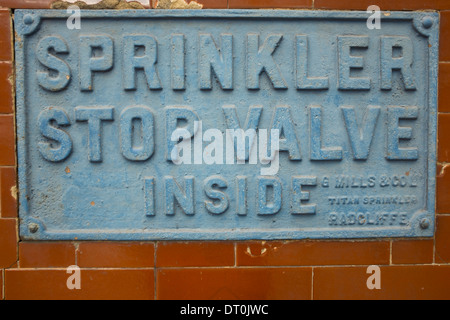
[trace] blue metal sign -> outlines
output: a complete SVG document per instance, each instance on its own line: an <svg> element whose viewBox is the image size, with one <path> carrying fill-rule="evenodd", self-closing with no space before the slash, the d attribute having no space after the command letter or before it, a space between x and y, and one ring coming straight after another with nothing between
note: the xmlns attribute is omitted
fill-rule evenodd
<svg viewBox="0 0 450 320"><path fill-rule="evenodd" d="M434 12L393 12L381 14L379 28L369 27L370 14L363 12L307 11L225 11L203 10L81 11L79 18L65 11L17 10L15 14L17 83L17 130L20 207L20 234L23 239L99 240L206 239L267 239L417 237L432 236L434 227L437 106L437 75L439 15ZM69 24L78 18L78 24Z"/></svg>

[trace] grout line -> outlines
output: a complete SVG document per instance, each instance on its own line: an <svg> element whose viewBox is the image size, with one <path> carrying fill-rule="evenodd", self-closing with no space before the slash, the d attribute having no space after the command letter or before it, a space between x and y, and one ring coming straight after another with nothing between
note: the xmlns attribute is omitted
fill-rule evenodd
<svg viewBox="0 0 450 320"><path fill-rule="evenodd" d="M18 268L20 267L19 254L19 245L20 239L19 224L19 220L18 218L14 218L15 222L16 236L17 241L16 244L16 264ZM17 208L18 210L18 205Z"/></svg>
<svg viewBox="0 0 450 320"><path fill-rule="evenodd" d="M21 240L20 237L20 231L19 208L19 199L18 201L19 193L18 165L17 144L17 132L16 95L16 78L15 41L14 16L14 11L10 9L9 20L10 25L11 61L11 68L12 68L10 77L12 77L11 89L12 101L11 99L12 107L12 113L10 114L13 118L13 126L14 134L13 132L14 150L14 165L13 165L15 172L15 185L17 189L16 208L15 216L16 226L16 236L17 241L16 246L17 250L16 263L16 267L20 269L20 261L19 244ZM3 297L5 298L6 289L5 280L5 271L3 271Z"/></svg>
<svg viewBox="0 0 450 320"><path fill-rule="evenodd" d="M369 266L375 263L366 263L367 264L353 265L277 265L270 265L264 266L260 265L250 266L236 266L238 267L230 266L175 266L171 267L167 266L157 268L160 270L170 270L193 269L262 269L267 268L271 269L290 268L355 268L365 268ZM418 265L413 263L411 264L397 264L393 265L385 264L375 264L382 267L414 267ZM440 263L436 264L428 263L423 263L419 266L450 266L450 263ZM107 270L114 269L140 269L138 268L126 268L123 267L119 268L81 268L86 270L91 269L95 270L98 269L103 269ZM152 269L147 267L141 269Z"/></svg>
<svg viewBox="0 0 450 320"><path fill-rule="evenodd" d="M240 266L236 267L230 266L190 266L184 267L180 266L174 267L162 267L158 269L171 269L175 270L180 269L259 269L270 268L274 269L285 268L365 268L371 265L375 265L372 263L365 263L367 264L353 265L280 265L254 266ZM385 264L374 264L383 267L394 267L392 268L401 267L405 267L428 266L450 266L450 263L423 263L419 264L413 263L410 264L404 263L402 264L397 264L393 265ZM117 269L123 269L122 267Z"/></svg>
<svg viewBox="0 0 450 320"><path fill-rule="evenodd" d="M154 264L153 262L154 268L154 300L157 300L157 277L158 273L157 262L157 257L158 241L156 241L154 245Z"/></svg>
<svg viewBox="0 0 450 320"><path fill-rule="evenodd" d="M436 239L437 223L437 217L435 216L434 224L434 228L433 245L433 252L432 261L433 265L436 264Z"/></svg>
<svg viewBox="0 0 450 320"><path fill-rule="evenodd" d="M389 265L390 265L394 264L392 262L392 252L393 240L390 240L390 258Z"/></svg>
<svg viewBox="0 0 450 320"><path fill-rule="evenodd" d="M234 267L237 267L237 244L238 243L234 242Z"/></svg>
<svg viewBox="0 0 450 320"><path fill-rule="evenodd" d="M187 270L198 269L202 270L215 269L228 269L232 270L239 269L280 269L285 268L289 269L324 268L366 268L372 264L369 263L361 265L297 265L285 266L287 265L279 266L240 266L236 268L232 266L217 266L187 267L161 267L157 270ZM383 267L395 268L402 267L426 267L424 266L433 267L450 267L450 263L424 263L420 264L398 264L390 266L390 265L377 264L378 266ZM80 270L90 271L89 270L107 271L120 270L155 270L155 267L134 267L130 268L122 267L84 267ZM41 271L45 270L50 271L65 271L68 269L64 267L51 267L37 268L27 267L25 268L20 268L20 271Z"/></svg>
<svg viewBox="0 0 450 320"><path fill-rule="evenodd" d="M153 272L154 268L152 267L129 267L131 268L123 267L80 267L81 272L82 271L121 271L119 270L126 271L135 271L144 270L148 271L152 270ZM58 267L36 267L14 268L10 270L21 271L67 271L67 267L64 267L60 266Z"/></svg>
<svg viewBox="0 0 450 320"><path fill-rule="evenodd" d="M5 300L5 269L2 269L2 292L3 300Z"/></svg>
<svg viewBox="0 0 450 320"><path fill-rule="evenodd" d="M436 237L434 237L433 242L433 255L432 259L433 257L432 262L434 266L436 263L436 257L435 259L436 255Z"/></svg>
<svg viewBox="0 0 450 320"><path fill-rule="evenodd" d="M78 260L79 248L79 244L78 242L74 242L73 244L74 246L75 252L74 250L75 258L75 265L78 266Z"/></svg>

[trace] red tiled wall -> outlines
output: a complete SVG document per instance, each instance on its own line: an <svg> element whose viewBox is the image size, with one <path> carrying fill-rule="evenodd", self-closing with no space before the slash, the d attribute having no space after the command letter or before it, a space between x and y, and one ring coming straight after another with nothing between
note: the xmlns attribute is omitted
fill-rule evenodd
<svg viewBox="0 0 450 320"><path fill-rule="evenodd" d="M441 27L439 89L439 130L437 184L436 235L431 239L387 239L362 241L276 241L212 242L20 242L17 235L16 168L15 160L13 70L11 23L11 8L48 8L51 1L0 0L0 30L0 271L0 299L336 299L450 299L450 40L450 0L278 0L198 0L208 8L260 8L362 10L375 3L383 10L406 10L429 9L441 10ZM379 265L381 269L381 290L368 290L366 284L368 276L366 270L369 265ZM77 264L81 269L81 290L68 290L66 267Z"/></svg>

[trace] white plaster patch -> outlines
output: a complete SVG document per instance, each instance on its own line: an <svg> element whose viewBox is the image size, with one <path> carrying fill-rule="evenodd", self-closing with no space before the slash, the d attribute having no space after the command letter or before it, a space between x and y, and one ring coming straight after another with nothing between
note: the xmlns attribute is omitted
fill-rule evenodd
<svg viewBox="0 0 450 320"><path fill-rule="evenodd" d="M72 3L74 3L78 1L82 1L89 5L94 4L100 3L103 0L65 0L65 2ZM138 2L145 6L149 6L149 1L151 0L125 0L128 2Z"/></svg>

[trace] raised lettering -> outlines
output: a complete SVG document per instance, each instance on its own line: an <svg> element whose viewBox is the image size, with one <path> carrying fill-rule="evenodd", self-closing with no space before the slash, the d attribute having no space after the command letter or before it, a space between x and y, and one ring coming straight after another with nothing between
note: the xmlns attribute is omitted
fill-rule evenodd
<svg viewBox="0 0 450 320"><path fill-rule="evenodd" d="M332 147L322 148L322 106L311 106L310 109L310 160L342 160L342 147Z"/></svg>
<svg viewBox="0 0 450 320"><path fill-rule="evenodd" d="M247 177L245 176L237 176L236 179L237 190L236 207L236 211L239 216L243 216L247 215Z"/></svg>
<svg viewBox="0 0 450 320"><path fill-rule="evenodd" d="M416 90L416 89L412 67L413 61L413 46L410 38L401 36L383 36L381 39L381 88L385 90L392 90L392 73L395 69L401 72L403 82L406 90ZM394 50L401 51L401 56L394 56Z"/></svg>
<svg viewBox="0 0 450 320"><path fill-rule="evenodd" d="M157 51L158 45L156 40L154 37L147 35L128 35L124 37L124 53L123 57L124 81L124 86L125 90L136 90L136 70L143 70L146 77L149 89L162 89L156 66L157 60Z"/></svg>
<svg viewBox="0 0 450 320"><path fill-rule="evenodd" d="M364 57L351 55L351 48L368 48L369 42L369 38L366 36L338 36L338 88L342 90L370 90L371 82L370 78L357 77L351 77L351 69L364 69Z"/></svg>
<svg viewBox="0 0 450 320"><path fill-rule="evenodd" d="M279 140L279 151L287 151L289 154L289 160L301 160L300 146L295 129L295 125L292 119L290 108L290 106L277 106L274 111L271 127L272 130L279 130L280 139ZM271 141L270 139L268 149L273 149L270 147Z"/></svg>
<svg viewBox="0 0 450 320"><path fill-rule="evenodd" d="M101 122L114 119L113 115L114 107L104 106L106 107L76 107L75 110L76 121L88 121L88 159L92 162L102 162L102 150L101 145L102 129Z"/></svg>
<svg viewBox="0 0 450 320"><path fill-rule="evenodd" d="M357 123L355 108L351 106L345 106L341 108L353 152L354 159L359 160L367 160L369 153L371 144L374 134L375 128L380 111L380 107L376 106L368 106L364 115L361 126Z"/></svg>
<svg viewBox="0 0 450 320"><path fill-rule="evenodd" d="M399 127L399 119L417 119L418 115L418 108L414 106L410 107L389 106L387 116L387 143L386 158L389 160L418 160L418 148L399 148L399 139L406 140L410 140L412 137L412 128L408 127Z"/></svg>
<svg viewBox="0 0 450 320"><path fill-rule="evenodd" d="M217 189L226 189L228 185L226 181L223 177L219 176L211 176L206 179L204 183L204 190L207 197L215 201L205 200L205 206L208 212L215 215L221 214L225 212L228 208L229 204L229 200L227 194Z"/></svg>
<svg viewBox="0 0 450 320"><path fill-rule="evenodd" d="M46 90L55 91L60 91L66 88L71 79L71 71L69 65L62 59L50 53L49 50L53 49L56 54L67 54L69 51L66 41L58 36L49 36L41 39L38 43L36 50L36 56L41 64L50 70L53 70L57 72L57 76L51 76L49 71L45 72L41 71L37 71L37 79L40 86Z"/></svg>
<svg viewBox="0 0 450 320"><path fill-rule="evenodd" d="M113 40L111 37L104 35L94 35L90 36L80 36L80 46L79 50L80 60L80 87L82 91L93 91L93 72L100 72L109 71L113 66ZM101 51L101 55L99 57L99 51Z"/></svg>
<svg viewBox="0 0 450 320"><path fill-rule="evenodd" d="M199 121L199 118L195 111L188 107L166 107L165 112L166 122L165 120L166 128L166 158L169 162L177 159L172 159L172 152L178 142L173 139L174 134L181 138L183 135L183 140L189 139L194 136L198 129L199 128L194 126L194 122ZM175 130L179 129L178 124L181 120L187 123L185 127L184 126L182 131L178 130L181 133L177 135ZM190 141L189 144L190 147ZM190 158L190 152L189 155Z"/></svg>
<svg viewBox="0 0 450 320"><path fill-rule="evenodd" d="M308 77L308 60L309 55L308 50L308 35L296 35L296 47L297 51L296 64L296 81L297 89L305 89L309 90L313 89L320 90L324 89L328 89L329 85L329 81L328 77Z"/></svg>
<svg viewBox="0 0 450 320"><path fill-rule="evenodd" d="M190 176L184 176L184 183L185 185L184 192L176 181L174 177L170 176L164 177L165 189L165 211L166 215L175 215L175 201L178 203L186 215L192 215L195 213L194 198L194 177Z"/></svg>
<svg viewBox="0 0 450 320"><path fill-rule="evenodd" d="M233 105L224 105L222 109L227 127L227 129L234 130L234 133L241 129L246 132L239 138L243 139L242 143L235 144L234 137L233 138L234 149L237 154L237 159L243 161L249 160L249 154L254 145L256 134L250 134L255 133L258 128L259 123L262 111L262 106L251 106L248 111L245 123L243 127L241 125L237 113L237 108ZM234 155L229 155L228 160L233 161L230 163L234 163ZM240 152L237 151L238 145L244 147L244 149L239 150ZM248 137L248 149L245 144L246 141L245 138Z"/></svg>
<svg viewBox="0 0 450 320"><path fill-rule="evenodd" d="M221 47L218 49L211 34L200 34L199 60L198 62L199 68L199 78L200 88L204 90L208 90L212 88L212 72L214 72L220 84L222 89L233 89L233 36L230 34L221 34Z"/></svg>
<svg viewBox="0 0 450 320"><path fill-rule="evenodd" d="M274 177L258 177L258 215L271 215L276 213L280 211L282 203L282 186L280 181L278 177L272 176ZM269 189L272 194L272 199L268 199Z"/></svg>
<svg viewBox="0 0 450 320"><path fill-rule="evenodd" d="M284 36L280 34L273 34L268 36L261 47L259 47L259 34L247 34L247 89L260 89L259 81L259 77L261 73L265 72L271 81L275 89L288 89L287 85L276 62L274 61L273 54Z"/></svg>
<svg viewBox="0 0 450 320"><path fill-rule="evenodd" d="M72 148L72 141L70 136L64 131L51 125L53 121L59 126L69 126L70 122L69 118L63 110L54 107L45 109L39 114L38 121L39 128L42 135L43 136L59 144L56 148L53 142L39 142L38 149L40 153L47 161L56 162L63 161L71 154Z"/></svg>
<svg viewBox="0 0 450 320"><path fill-rule="evenodd" d="M125 108L120 115L120 129L121 147L122 155L127 159L133 161L144 161L150 158L154 151L154 117L151 109L145 106L136 106ZM139 140L141 146L133 146L133 140ZM140 127L140 130L136 130L136 127Z"/></svg>
<svg viewBox="0 0 450 320"><path fill-rule="evenodd" d="M292 179L292 200L290 213L294 215L301 215L316 214L316 204L301 204L310 200L309 193L310 192L302 191L302 186L317 186L317 177L313 176L294 176Z"/></svg>
<svg viewBox="0 0 450 320"><path fill-rule="evenodd" d="M145 210L146 216L154 216L155 214L155 190L154 192L155 186L155 178L153 177L145 177L144 180L144 190L145 206Z"/></svg>
<svg viewBox="0 0 450 320"><path fill-rule="evenodd" d="M186 88L185 83L185 36L182 34L173 34L171 38L171 84L173 90L183 90Z"/></svg>

